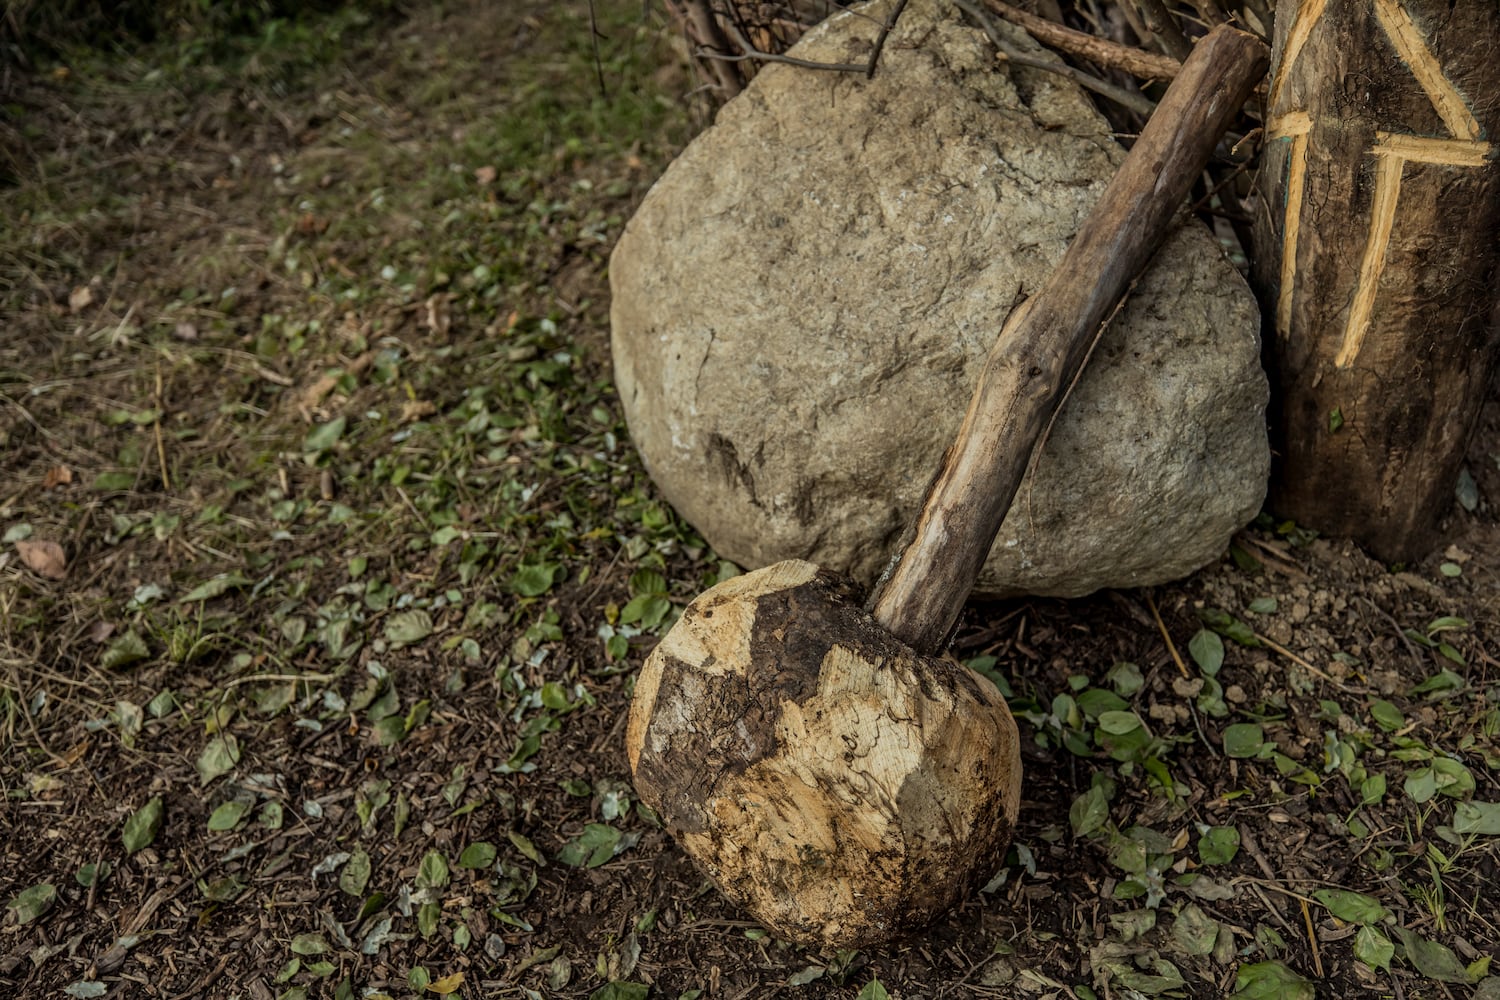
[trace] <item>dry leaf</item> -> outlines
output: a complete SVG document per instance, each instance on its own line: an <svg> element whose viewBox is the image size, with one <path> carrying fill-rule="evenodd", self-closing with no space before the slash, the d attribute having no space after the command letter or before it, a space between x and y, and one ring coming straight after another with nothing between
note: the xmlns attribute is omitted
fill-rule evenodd
<svg viewBox="0 0 1500 1000"><path fill-rule="evenodd" d="M73 289L69 296L69 307L71 312L77 313L91 305L94 300L93 292L89 286L83 285Z"/></svg>
<svg viewBox="0 0 1500 1000"><path fill-rule="evenodd" d="M53 489L65 485L71 484L73 480L73 475L70 469L64 466L54 466L45 473L43 483L44 489Z"/></svg>
<svg viewBox="0 0 1500 1000"><path fill-rule="evenodd" d="M98 644L102 644L110 639L116 628L115 623L101 620L94 623L89 629L88 634L90 640Z"/></svg>
<svg viewBox="0 0 1500 1000"><path fill-rule="evenodd" d="M174 328L174 336L178 339L184 341L194 341L198 339L198 330L194 324L187 322L178 322Z"/></svg>
<svg viewBox="0 0 1500 1000"><path fill-rule="evenodd" d="M299 233L306 235L319 235L326 231L329 225L329 220L317 216L312 213L304 213L298 220L296 227Z"/></svg>
<svg viewBox="0 0 1500 1000"><path fill-rule="evenodd" d="M367 351L357 357L340 372L335 374L325 374L301 391L297 403L298 409L303 413L304 417L310 419L309 415L338 384L341 377L345 374L359 376L370 365L375 356L375 351Z"/></svg>
<svg viewBox="0 0 1500 1000"><path fill-rule="evenodd" d="M464 971L458 971L433 981L426 986L427 990L438 995L446 996L456 992L463 983L465 976Z"/></svg>
<svg viewBox="0 0 1500 1000"><path fill-rule="evenodd" d="M402 404L399 422L403 424L412 422L434 414L438 411L432 402L424 400L407 400Z"/></svg>
<svg viewBox="0 0 1500 1000"><path fill-rule="evenodd" d="M60 544L50 541L19 540L14 543L22 562L39 575L54 580L62 580L66 575L66 558Z"/></svg>
<svg viewBox="0 0 1500 1000"><path fill-rule="evenodd" d="M424 324L436 335L440 337L446 336L450 327L450 319L449 296L444 294L434 294L425 301Z"/></svg>
<svg viewBox="0 0 1500 1000"><path fill-rule="evenodd" d="M489 165L485 165L478 168L473 172L477 182L484 187L491 184L497 179L497 171L495 167Z"/></svg>

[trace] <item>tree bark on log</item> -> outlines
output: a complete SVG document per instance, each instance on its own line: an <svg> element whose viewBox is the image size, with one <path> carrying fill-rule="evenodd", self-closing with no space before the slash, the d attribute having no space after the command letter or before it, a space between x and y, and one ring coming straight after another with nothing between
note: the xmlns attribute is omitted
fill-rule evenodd
<svg viewBox="0 0 1500 1000"><path fill-rule="evenodd" d="M1269 505L1274 512L1320 531L1354 538L1381 559L1400 563L1426 554L1453 496L1455 480L1497 357L1495 278L1500 232L1500 169L1494 137L1500 125L1500 9L1493 0L1284 1L1278 9L1255 239L1256 280L1267 318L1265 354L1273 388L1271 413L1274 468Z"/></svg>

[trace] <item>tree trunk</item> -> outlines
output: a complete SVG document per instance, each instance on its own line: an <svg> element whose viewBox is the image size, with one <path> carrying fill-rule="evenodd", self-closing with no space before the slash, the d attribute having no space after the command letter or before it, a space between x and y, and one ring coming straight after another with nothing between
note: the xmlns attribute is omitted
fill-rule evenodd
<svg viewBox="0 0 1500 1000"><path fill-rule="evenodd" d="M1355 538L1381 559L1406 562L1424 555L1435 541L1496 359L1495 282L1500 230L1500 169L1492 137L1500 125L1500 8L1491 0L1283 0L1278 9L1255 242L1256 276L1267 315L1266 359L1273 383L1272 442L1277 459L1269 504L1274 512L1321 531Z"/></svg>

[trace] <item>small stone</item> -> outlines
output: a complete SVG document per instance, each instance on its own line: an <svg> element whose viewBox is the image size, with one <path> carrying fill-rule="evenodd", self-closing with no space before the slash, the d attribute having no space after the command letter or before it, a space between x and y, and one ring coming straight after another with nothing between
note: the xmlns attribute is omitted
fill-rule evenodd
<svg viewBox="0 0 1500 1000"><path fill-rule="evenodd" d="M1200 694L1204 685L1203 677L1193 678L1178 677L1173 679L1172 686L1174 691L1179 697L1192 698Z"/></svg>

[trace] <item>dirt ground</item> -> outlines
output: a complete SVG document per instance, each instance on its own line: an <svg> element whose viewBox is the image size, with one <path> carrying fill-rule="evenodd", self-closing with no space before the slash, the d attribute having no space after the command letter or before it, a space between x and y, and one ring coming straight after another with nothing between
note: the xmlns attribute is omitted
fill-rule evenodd
<svg viewBox="0 0 1500 1000"><path fill-rule="evenodd" d="M875 950L824 954L774 939L723 900L635 799L621 743L634 673L677 607L732 571L659 500L631 450L609 379L606 258L633 205L703 118L668 32L634 3L599 3L599 47L590 43L588 5L451 0L385 20L331 14L209 55L169 38L139 51L6 69L0 216L0 650L0 997L769 997L1500 997L1489 963L1500 950L1500 411L1486 414L1439 551L1397 569L1267 515L1243 532L1220 561L1181 583L1148 591L971 606L953 652L1005 684L1022 729L1027 785L1013 851L993 880L931 930Z"/></svg>

